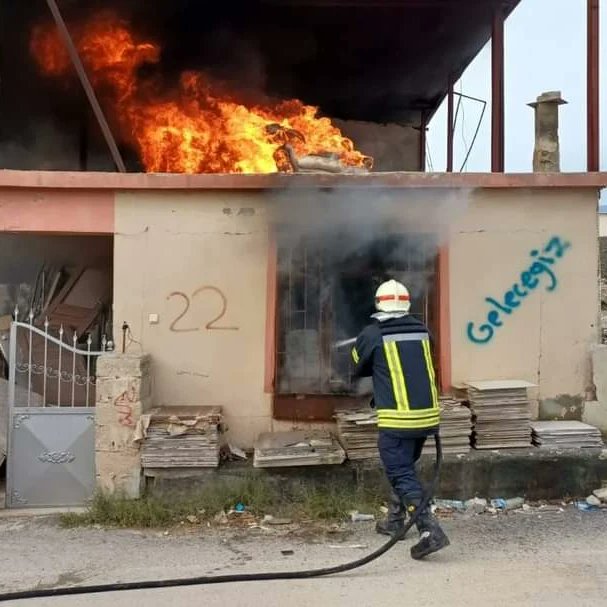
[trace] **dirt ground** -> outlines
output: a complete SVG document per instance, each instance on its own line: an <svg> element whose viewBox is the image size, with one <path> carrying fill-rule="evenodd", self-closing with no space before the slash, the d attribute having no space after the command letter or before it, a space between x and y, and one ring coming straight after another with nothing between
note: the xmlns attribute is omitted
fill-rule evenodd
<svg viewBox="0 0 607 607"><path fill-rule="evenodd" d="M117 593L16 602L12 605L51 606L155 606L178 605L285 607L304 605L361 607L411 603L424 606L502 606L523 605L561 607L607 604L607 511L582 513L569 506L564 512L514 512L493 517L456 515L443 521L453 546L425 562L413 562L407 553L415 535L369 566L340 576L311 580L237 584ZM241 572L287 570L320 567L358 558L382 543L370 523L349 524L339 532L323 529L300 530L291 528L215 530L204 527L186 527L169 531L150 531L59 528L56 518L9 518L0 518L0 592L29 588Z"/></svg>

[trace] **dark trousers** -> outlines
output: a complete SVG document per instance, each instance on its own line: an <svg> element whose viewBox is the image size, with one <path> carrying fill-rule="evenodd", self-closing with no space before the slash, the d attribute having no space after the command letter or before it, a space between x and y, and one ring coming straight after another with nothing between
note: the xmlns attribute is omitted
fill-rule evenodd
<svg viewBox="0 0 607 607"><path fill-rule="evenodd" d="M423 489L416 474L415 465L420 457L427 436L413 436L409 433L397 430L380 429L378 441L379 454L387 476L392 487L397 496L407 503L417 502L423 498Z"/></svg>

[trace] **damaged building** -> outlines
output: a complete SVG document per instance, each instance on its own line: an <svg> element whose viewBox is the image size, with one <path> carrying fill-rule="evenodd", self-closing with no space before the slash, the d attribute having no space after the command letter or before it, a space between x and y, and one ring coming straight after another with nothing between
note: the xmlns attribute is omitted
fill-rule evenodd
<svg viewBox="0 0 607 607"><path fill-rule="evenodd" d="M389 277L403 281L412 293L412 311L431 328L437 377L442 395L456 396L473 381L514 380L528 384L531 418L582 419L583 401L594 401L591 351L600 342L597 201L607 176L598 171L598 113L590 96L588 172L572 174L558 172L558 97L540 98L535 106L538 129L533 173L504 174L504 21L519 3L515 0L470 1L259 0L234 6L180 1L155 3L153 14L134 2L74 2L2 3L2 41L0 147L0 356L9 474L9 506L81 503L96 485L138 494L145 428L154 428L154 453L146 461L179 461L179 449L163 458L160 438L219 429L235 452L250 451L260 436L289 432L334 432L336 412L367 405L369 386L353 380L348 342L368 320L376 287ZM453 173L453 136L457 99L453 85L489 39L493 43L492 174ZM444 98L448 99L448 172L426 173L426 132ZM221 447L215 433L210 441L182 440L192 462L218 462L205 449ZM55 438L71 419L72 435L63 447ZM73 482L52 475L76 463ZM594 75L595 48L589 44L589 75Z"/></svg>

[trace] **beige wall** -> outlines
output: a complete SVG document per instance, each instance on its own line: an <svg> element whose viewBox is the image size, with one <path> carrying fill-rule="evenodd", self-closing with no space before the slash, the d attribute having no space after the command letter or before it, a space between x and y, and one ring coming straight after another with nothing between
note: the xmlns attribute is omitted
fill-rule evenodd
<svg viewBox="0 0 607 607"><path fill-rule="evenodd" d="M134 339L128 350L135 353L143 349L152 356L155 405L201 404L223 406L232 440L248 448L260 432L292 426L271 421L271 398L264 390L268 243L268 210L275 199L259 191L208 191L187 193L147 192L117 194L116 209L114 310L117 342L124 319L131 325ZM450 232L450 292L452 367L454 382L478 379L519 378L540 384L540 398L583 393L590 379L589 346L597 341L598 283L597 192L589 190L478 190L471 193L451 190L407 190L391 193L387 212L396 213L405 227ZM559 284L549 293L546 273L539 277L540 283L510 315L499 313L503 324L487 344L473 344L467 336L467 323L484 324L491 307L484 298L500 300L532 265L531 250L545 246L554 235L572 244L551 267ZM218 288L227 298L227 312L217 325L239 327L235 330L209 330L204 327L221 311L221 301L216 291L193 292L203 286ZM314 199L304 192L288 194L297 210ZM187 302L175 292L184 293L191 303L188 312L174 328L195 331L174 331L170 327ZM313 215L320 224L333 225L321 218L329 203L323 199ZM348 217L362 216L363 205L355 205ZM159 324L149 324L149 314L159 314ZM371 195L358 190L354 201ZM377 195L373 194L374 208L377 213Z"/></svg>
<svg viewBox="0 0 607 607"><path fill-rule="evenodd" d="M266 314L266 287L268 236L265 214L259 193L233 193L208 191L199 193L117 193L116 212L114 309L115 339L120 344L120 326L124 320L131 325L134 338L152 358L155 405L201 404L223 406L232 439L249 447L256 435L270 428L271 400L264 390L264 361ZM222 306L220 295L215 291L207 290L194 297L194 292L204 285L219 289L227 299L227 312L217 323L217 327L237 327L236 330L209 330L204 327L220 313ZM171 325L184 309L186 302L183 296L170 296L177 291L186 295L191 303L188 313L171 329ZM149 324L149 314L159 314L159 324ZM128 351L137 352L141 346L131 342Z"/></svg>
<svg viewBox="0 0 607 607"><path fill-rule="evenodd" d="M603 213L602 213L600 214L599 215L599 236L602 237L607 237L607 214Z"/></svg>
<svg viewBox="0 0 607 607"><path fill-rule="evenodd" d="M453 381L514 378L539 383L539 398L551 398L563 394L582 395L590 382L589 347L598 340L598 285L597 192L589 190L480 190L472 195L471 205L465 214L452 228L450 251L450 281ZM544 247L553 236L571 244L560 259L551 254L555 262L550 266L558 283L552 292L546 289L553 281L545 272L539 277L539 285L524 298L516 298L521 304L509 315L500 311L499 319L504 325L496 329L492 339L484 344L472 343L467 334L468 322L474 322L476 327L486 322L488 312L496 308L485 301L489 296L503 303L505 293L521 280L521 274L533 265L531 251Z"/></svg>

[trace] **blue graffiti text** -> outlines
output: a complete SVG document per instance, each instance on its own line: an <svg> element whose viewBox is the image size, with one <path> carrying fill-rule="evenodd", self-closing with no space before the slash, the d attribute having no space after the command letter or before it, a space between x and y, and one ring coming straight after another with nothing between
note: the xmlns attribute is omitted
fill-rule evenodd
<svg viewBox="0 0 607 607"><path fill-rule="evenodd" d="M541 250L537 249L530 251L531 262L528 268L520 274L519 280L503 294L501 298L485 297L485 301L490 307L486 316L486 322L477 326L474 322L468 322L467 327L467 335L470 341L476 344L486 344L492 340L497 330L503 326L506 318L514 313L531 293L543 285L546 291L551 292L558 287L558 279L554 269L557 263L571 246L570 242L565 241L560 237L554 235Z"/></svg>

